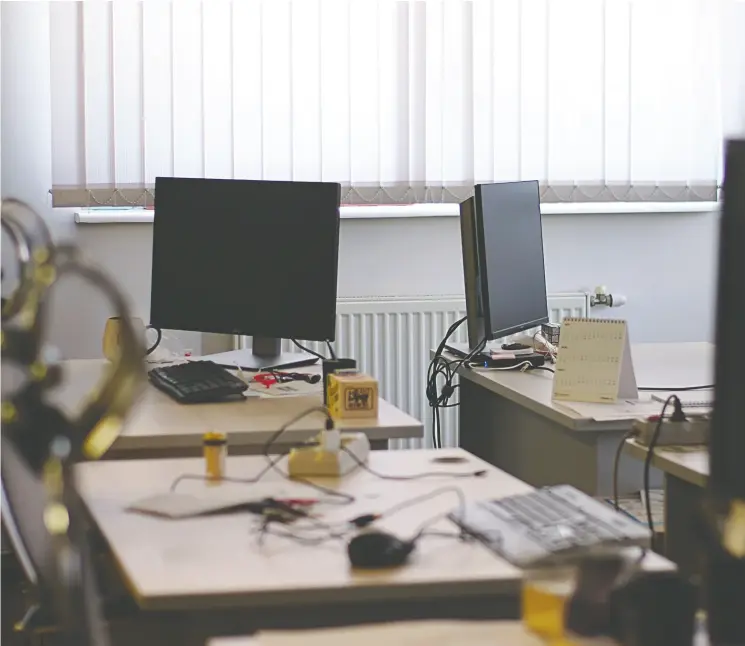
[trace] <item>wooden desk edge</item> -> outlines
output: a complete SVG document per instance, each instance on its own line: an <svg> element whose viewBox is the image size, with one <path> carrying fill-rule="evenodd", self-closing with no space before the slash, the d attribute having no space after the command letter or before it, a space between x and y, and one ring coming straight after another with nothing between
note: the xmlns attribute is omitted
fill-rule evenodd
<svg viewBox="0 0 745 646"><path fill-rule="evenodd" d="M686 467L670 460L664 455L664 447L657 447L652 457L651 464L662 471L666 474L677 478L686 482L703 488L707 486L708 480L708 476L697 471ZM643 462L646 458L648 451L647 447L638 443L634 438L628 438L625 443L624 452Z"/></svg>
<svg viewBox="0 0 745 646"><path fill-rule="evenodd" d="M201 435L189 432L147 436L127 435L120 435L110 451L142 451L175 448L189 449L201 447L202 439ZM342 428L341 431L362 432L372 441L380 441L398 439L420 438L424 437L424 424L419 422L415 424L378 427ZM260 447L273 435L273 431L242 432L237 431L233 433L228 433L229 443L235 446L253 446ZM279 444L292 444L308 440L318 434L321 429L289 429L283 433Z"/></svg>
<svg viewBox="0 0 745 646"><path fill-rule="evenodd" d="M458 371L459 376L466 379L490 392L502 397L558 424L570 431L579 432L613 432L629 430L631 421L616 420L601 422L593 419L574 416L569 412L557 410L552 406L536 400L510 387L491 379L483 373L476 370L472 370L461 367Z"/></svg>
<svg viewBox="0 0 745 646"><path fill-rule="evenodd" d="M500 639L509 639L509 646L537 646L544 643L539 637L529 632L520 621L479 621L479 626L483 628L493 636L494 643L498 643ZM251 636L237 636L213 638L209 640L207 646L261 646L261 632ZM348 629L337 629L341 631L349 631L349 637L361 637L360 632L365 630L365 626L355 626ZM397 624L409 626L415 623L443 623L437 620L415 622L396 622L390 627L394 629ZM472 624L472 621L454 622L446 620L444 623L458 623ZM468 646L469 641L464 641L462 646ZM316 632L314 631L301 631L305 632ZM437 642L432 645L436 646Z"/></svg>

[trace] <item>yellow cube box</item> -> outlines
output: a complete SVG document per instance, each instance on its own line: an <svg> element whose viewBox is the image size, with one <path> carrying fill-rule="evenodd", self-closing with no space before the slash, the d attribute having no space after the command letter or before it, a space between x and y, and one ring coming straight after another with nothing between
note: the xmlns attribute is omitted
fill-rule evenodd
<svg viewBox="0 0 745 646"><path fill-rule="evenodd" d="M377 418L378 414L378 384L376 380L368 375L360 373L349 373L342 371L328 375L328 392L327 401L328 409L332 417L336 419Z"/></svg>

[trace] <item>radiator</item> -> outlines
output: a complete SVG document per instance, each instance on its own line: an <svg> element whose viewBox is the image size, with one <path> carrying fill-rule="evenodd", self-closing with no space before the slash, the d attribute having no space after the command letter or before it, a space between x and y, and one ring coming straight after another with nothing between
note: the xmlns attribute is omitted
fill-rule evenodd
<svg viewBox="0 0 745 646"><path fill-rule="evenodd" d="M387 297L358 299L352 298L340 299L337 304L336 340L333 346L338 357L356 358L359 369L377 378L381 397L425 423L425 438L391 441L391 448L419 448L432 446L431 429L431 413L425 395L425 384L431 349L437 347L450 325L466 314L464 297L435 296L430 297ZM588 316L590 295L585 293L559 293L549 295L548 301L550 321L559 322L570 316ZM458 423L457 408L448 408L441 411L443 446L458 446ZM466 325L462 324L451 340L457 342L466 342ZM327 350L324 343L303 342L308 347L326 356ZM283 350L295 349L290 341L285 340Z"/></svg>

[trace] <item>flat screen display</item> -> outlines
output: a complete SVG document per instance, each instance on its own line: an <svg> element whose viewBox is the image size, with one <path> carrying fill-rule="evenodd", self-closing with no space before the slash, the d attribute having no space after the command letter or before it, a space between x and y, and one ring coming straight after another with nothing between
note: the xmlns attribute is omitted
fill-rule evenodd
<svg viewBox="0 0 745 646"><path fill-rule="evenodd" d="M158 328L206 332L314 340L334 340L335 334L338 258L340 184L329 183L174 178L156 178L150 323Z"/></svg>

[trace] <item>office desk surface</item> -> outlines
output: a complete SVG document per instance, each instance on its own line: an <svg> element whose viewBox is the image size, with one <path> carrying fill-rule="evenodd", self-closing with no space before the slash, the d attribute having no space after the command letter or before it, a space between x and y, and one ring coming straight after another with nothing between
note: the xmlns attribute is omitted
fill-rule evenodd
<svg viewBox="0 0 745 646"><path fill-rule="evenodd" d="M707 483L709 474L709 457L708 448L704 446L666 446L655 448L651 464L664 472L691 484L701 487L705 487ZM626 441L625 452L641 460L646 460L648 448L632 439Z"/></svg>
<svg viewBox="0 0 745 646"><path fill-rule="evenodd" d="M565 406L552 401L553 374L545 371L526 373L515 371L488 371L460 369L460 376L558 423L576 431L627 430L630 424L628 420L599 421L583 417ZM713 384L713 345L709 343L689 343L632 344L632 354L638 387L681 387ZM640 399L649 399L652 393L640 393Z"/></svg>
<svg viewBox="0 0 745 646"><path fill-rule="evenodd" d="M251 397L239 402L187 405L178 403L148 383L128 419L124 431L111 448L112 457L118 452L158 450L201 447L202 433L211 430L228 433L230 446L262 446L275 431L297 414L313 406L322 404L321 394L306 397L264 398ZM423 424L381 398L378 419L340 420L339 428L364 431L372 441L423 436ZM64 363L65 380L60 390L54 397L65 410L74 411L95 384L106 364L104 360L73 360ZM323 427L323 416L320 412L308 416L291 427L281 438L288 444L305 441Z"/></svg>
<svg viewBox="0 0 745 646"><path fill-rule="evenodd" d="M127 512L126 507L139 499L167 491L175 478L184 473L203 473L203 460L190 459L114 461L81 464L76 467L82 499L107 543L135 599L143 609L184 611L222 607L253 607L360 602L463 597L518 593L521 572L476 542L460 542L452 537L433 536L422 538L406 567L387 571L358 573L349 568L345 544L338 540L311 547L279 536L267 535L262 546L256 534L257 520L247 512L175 521ZM361 468L340 480L319 480L356 497L351 505L324 505L323 518L330 522L344 522L362 513L383 512L398 503L444 488L450 489L380 520L376 524L402 538L413 536L422 524L451 510L459 503L454 487L471 499L493 498L532 490L530 486L459 449L434 450L371 452L370 467L378 472L398 476L428 471L465 472L486 469L486 476L469 478L434 477L407 481L382 480ZM178 491L228 495L232 487L256 487L258 499L271 495L297 497L315 493L300 483L293 483L272 471L259 485L224 484L214 487L195 481L181 483ZM259 472L266 462L262 456L228 457L227 475L249 477ZM647 563L653 569L672 567L670 562L650 553ZM463 457L464 462L444 464L433 461L443 455ZM455 527L445 518L432 528L455 532Z"/></svg>
<svg viewBox="0 0 745 646"><path fill-rule="evenodd" d="M347 646L352 643L362 646L378 646L383 643L389 646L408 646L415 644L458 646L542 646L545 641L526 630L519 621L434 621L396 622L387 624L286 632L265 632L254 636L214 638L209 641L208 646Z"/></svg>

